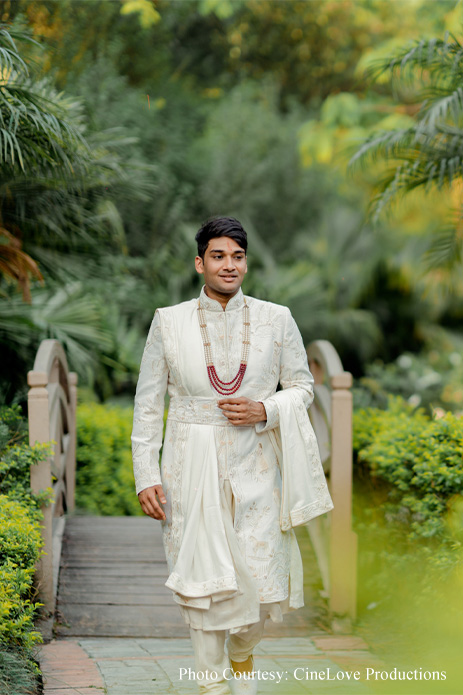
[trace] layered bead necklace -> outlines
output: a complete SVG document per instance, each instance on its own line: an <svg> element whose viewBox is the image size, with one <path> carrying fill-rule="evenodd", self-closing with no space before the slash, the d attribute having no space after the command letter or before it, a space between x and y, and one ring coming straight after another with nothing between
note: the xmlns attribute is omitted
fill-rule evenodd
<svg viewBox="0 0 463 695"><path fill-rule="evenodd" d="M208 375L210 382L213 387L219 394L227 396L234 394L240 387L246 371L249 354L250 344L250 331L249 308L244 297L243 316L243 331L242 350L240 364L238 371L234 378L228 382L222 381L218 376L213 361L211 345L204 309L201 307L200 300L198 300L198 313L201 335L203 341L207 370ZM227 335L224 339L228 339Z"/></svg>

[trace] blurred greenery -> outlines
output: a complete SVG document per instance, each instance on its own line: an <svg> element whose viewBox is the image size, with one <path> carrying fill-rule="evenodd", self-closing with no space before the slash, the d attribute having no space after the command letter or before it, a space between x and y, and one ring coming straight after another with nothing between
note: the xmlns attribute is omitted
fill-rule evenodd
<svg viewBox="0 0 463 695"><path fill-rule="evenodd" d="M78 406L77 415L76 495L76 505L79 511L99 515L142 515L141 507L134 492L130 435L132 427L133 409L94 403L83 403Z"/></svg>
<svg viewBox="0 0 463 695"><path fill-rule="evenodd" d="M364 408L370 406L387 408L389 397L392 394L404 397L412 407L423 406L430 415L435 414L442 415L446 409L460 416L463 411L463 360L460 352L440 352L432 350L427 353L416 354L404 353L393 362L386 364L379 360L368 365L364 376L356 380L353 391L355 408Z"/></svg>
<svg viewBox="0 0 463 695"><path fill-rule="evenodd" d="M1 168L5 183L0 211L6 260L0 282L0 340L5 356L0 372L0 394L4 402L26 403L25 374L31 367L38 342L52 336L64 343L70 366L101 400L132 395L146 335L155 307L179 302L198 293L201 284L193 266L194 234L203 220L212 214L232 214L242 220L250 235L250 267L244 291L289 305L307 341L323 337L333 342L347 367L359 378L376 357L388 363L404 353L429 347L437 337L459 351L462 283L452 285L452 293L441 292L439 274L426 272L421 259L449 202L441 197L409 202L395 217L370 226L364 215L375 183L373 170L352 178L348 172L349 149L380 127L411 127L416 107L395 101L384 79L368 84L361 71L410 38L428 39L448 29L458 31L461 13L454 2L383 3L375 0L363 2L203 2L88 2L21 0L3 3L0 61L4 77L0 90L3 119L12 107L30 120L18 120L13 134L24 146L23 167L3 140ZM21 273L6 275L14 247L16 255ZM34 127L46 145L30 145ZM35 263L43 280L34 277L29 263Z"/></svg>
<svg viewBox="0 0 463 695"><path fill-rule="evenodd" d="M357 410L354 415L354 527L359 539L358 572L358 617L355 628L391 667L447 671L447 681L429 684L420 682L406 683L375 684L373 692L396 693L459 693L461 683L461 633L459 622L463 604L461 564L463 557L463 501L462 488L463 420L443 411L430 418L422 408L415 408L398 396L390 396L387 409L369 408Z"/></svg>
<svg viewBox="0 0 463 695"><path fill-rule="evenodd" d="M372 577L364 596L376 597L397 572L411 572L407 590L422 594L418 564L431 566L428 550L443 561L428 581L452 582L441 579L456 557L443 540L448 494L403 490L411 513L402 513L403 499L388 497L398 482L409 485L412 461L403 462L402 443L436 480L456 473L463 394L463 277L461 273L461 48L463 5L455 0L388 2L384 0L129 0L5 0L0 7L0 368L0 404L27 404L27 376L42 338L57 338L64 346L70 368L79 374L79 390L90 402L79 405L78 505L93 514L141 513L133 489L129 445L134 390L146 336L155 309L197 296L201 283L194 269L194 234L206 217L218 214L238 216L249 233L249 269L243 291L290 307L306 341L329 339L356 380L354 394L357 409L375 408L356 415L356 437L365 458L357 470L355 505L364 507L363 527L372 533L362 556ZM409 626L417 624L407 595L383 604L406 612ZM429 537L411 525L412 514L422 515ZM405 552L390 561L392 537ZM398 412L390 404L390 393L405 399ZM431 463L425 441L434 445ZM429 631L436 613L428 609ZM447 593L457 595L456 578ZM420 546L413 561L408 548ZM390 427L403 441L387 436Z"/></svg>

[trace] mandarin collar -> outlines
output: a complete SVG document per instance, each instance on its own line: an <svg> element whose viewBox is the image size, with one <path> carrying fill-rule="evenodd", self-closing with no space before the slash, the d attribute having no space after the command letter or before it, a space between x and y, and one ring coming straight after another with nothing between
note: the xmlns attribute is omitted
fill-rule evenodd
<svg viewBox="0 0 463 695"><path fill-rule="evenodd" d="M222 306L218 301L210 298L205 292L205 284L201 290L200 296L199 298L201 306L206 310L218 312L229 311L236 309L242 308L244 301L244 296L240 287L238 291L227 303L227 304L224 310Z"/></svg>

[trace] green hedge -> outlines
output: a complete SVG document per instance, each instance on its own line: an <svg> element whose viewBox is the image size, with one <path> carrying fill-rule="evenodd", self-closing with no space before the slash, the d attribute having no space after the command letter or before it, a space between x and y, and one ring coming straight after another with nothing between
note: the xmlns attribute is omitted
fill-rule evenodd
<svg viewBox="0 0 463 695"><path fill-rule="evenodd" d="M37 668L32 656L31 647L42 640L42 636L34 627L34 617L40 604L34 601L35 592L32 584L35 564L41 554L43 543L40 530L41 513L40 504L50 498L50 490L37 497L30 489L30 467L50 454L50 446L41 444L30 447L26 442L27 434L27 422L22 416L19 406L7 407L3 406L0 410L0 654L1 674L0 685L7 692L23 692L23 682L27 681L34 687Z"/></svg>
<svg viewBox="0 0 463 695"><path fill-rule="evenodd" d="M387 411L371 408L354 413L354 446L359 464L367 465L371 476L379 477L391 484L388 509L390 519L394 518L404 526L411 540L437 536L443 541L449 539L459 542L463 540L461 529L449 523L448 514L452 515L462 499L463 481L463 420L448 412L440 419L430 419L422 409L415 411L400 398L390 398L390 407Z"/></svg>
<svg viewBox="0 0 463 695"><path fill-rule="evenodd" d="M76 506L91 513L102 515L141 515L142 513L135 491L131 450L131 435L133 419L133 408L93 403L84 403L78 406L77 413Z"/></svg>
<svg viewBox="0 0 463 695"><path fill-rule="evenodd" d="M354 450L355 454L354 509L355 526L360 540L359 570L364 591L362 601L367 605L369 601L387 597L398 591L407 592L407 582L397 582L399 577L411 572L419 578L412 584L416 593L412 598L422 602L429 598L440 582L448 577L461 561L463 546L463 419L449 413L438 419L430 419L422 409L415 410L400 397L389 397L389 409L368 408L354 412Z"/></svg>

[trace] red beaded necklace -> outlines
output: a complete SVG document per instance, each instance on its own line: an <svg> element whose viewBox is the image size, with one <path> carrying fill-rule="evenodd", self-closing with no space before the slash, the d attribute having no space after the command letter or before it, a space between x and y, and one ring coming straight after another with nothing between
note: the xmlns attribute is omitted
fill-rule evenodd
<svg viewBox="0 0 463 695"><path fill-rule="evenodd" d="M211 344L204 311L198 299L198 316L205 354L208 376L211 384L216 391L222 395L233 395L239 388L243 380L246 371L249 354L250 336L249 308L244 297L243 316L243 331L242 352L240 364L238 371L234 378L228 382L222 381L218 376L213 363ZM228 339L227 335L224 339Z"/></svg>

